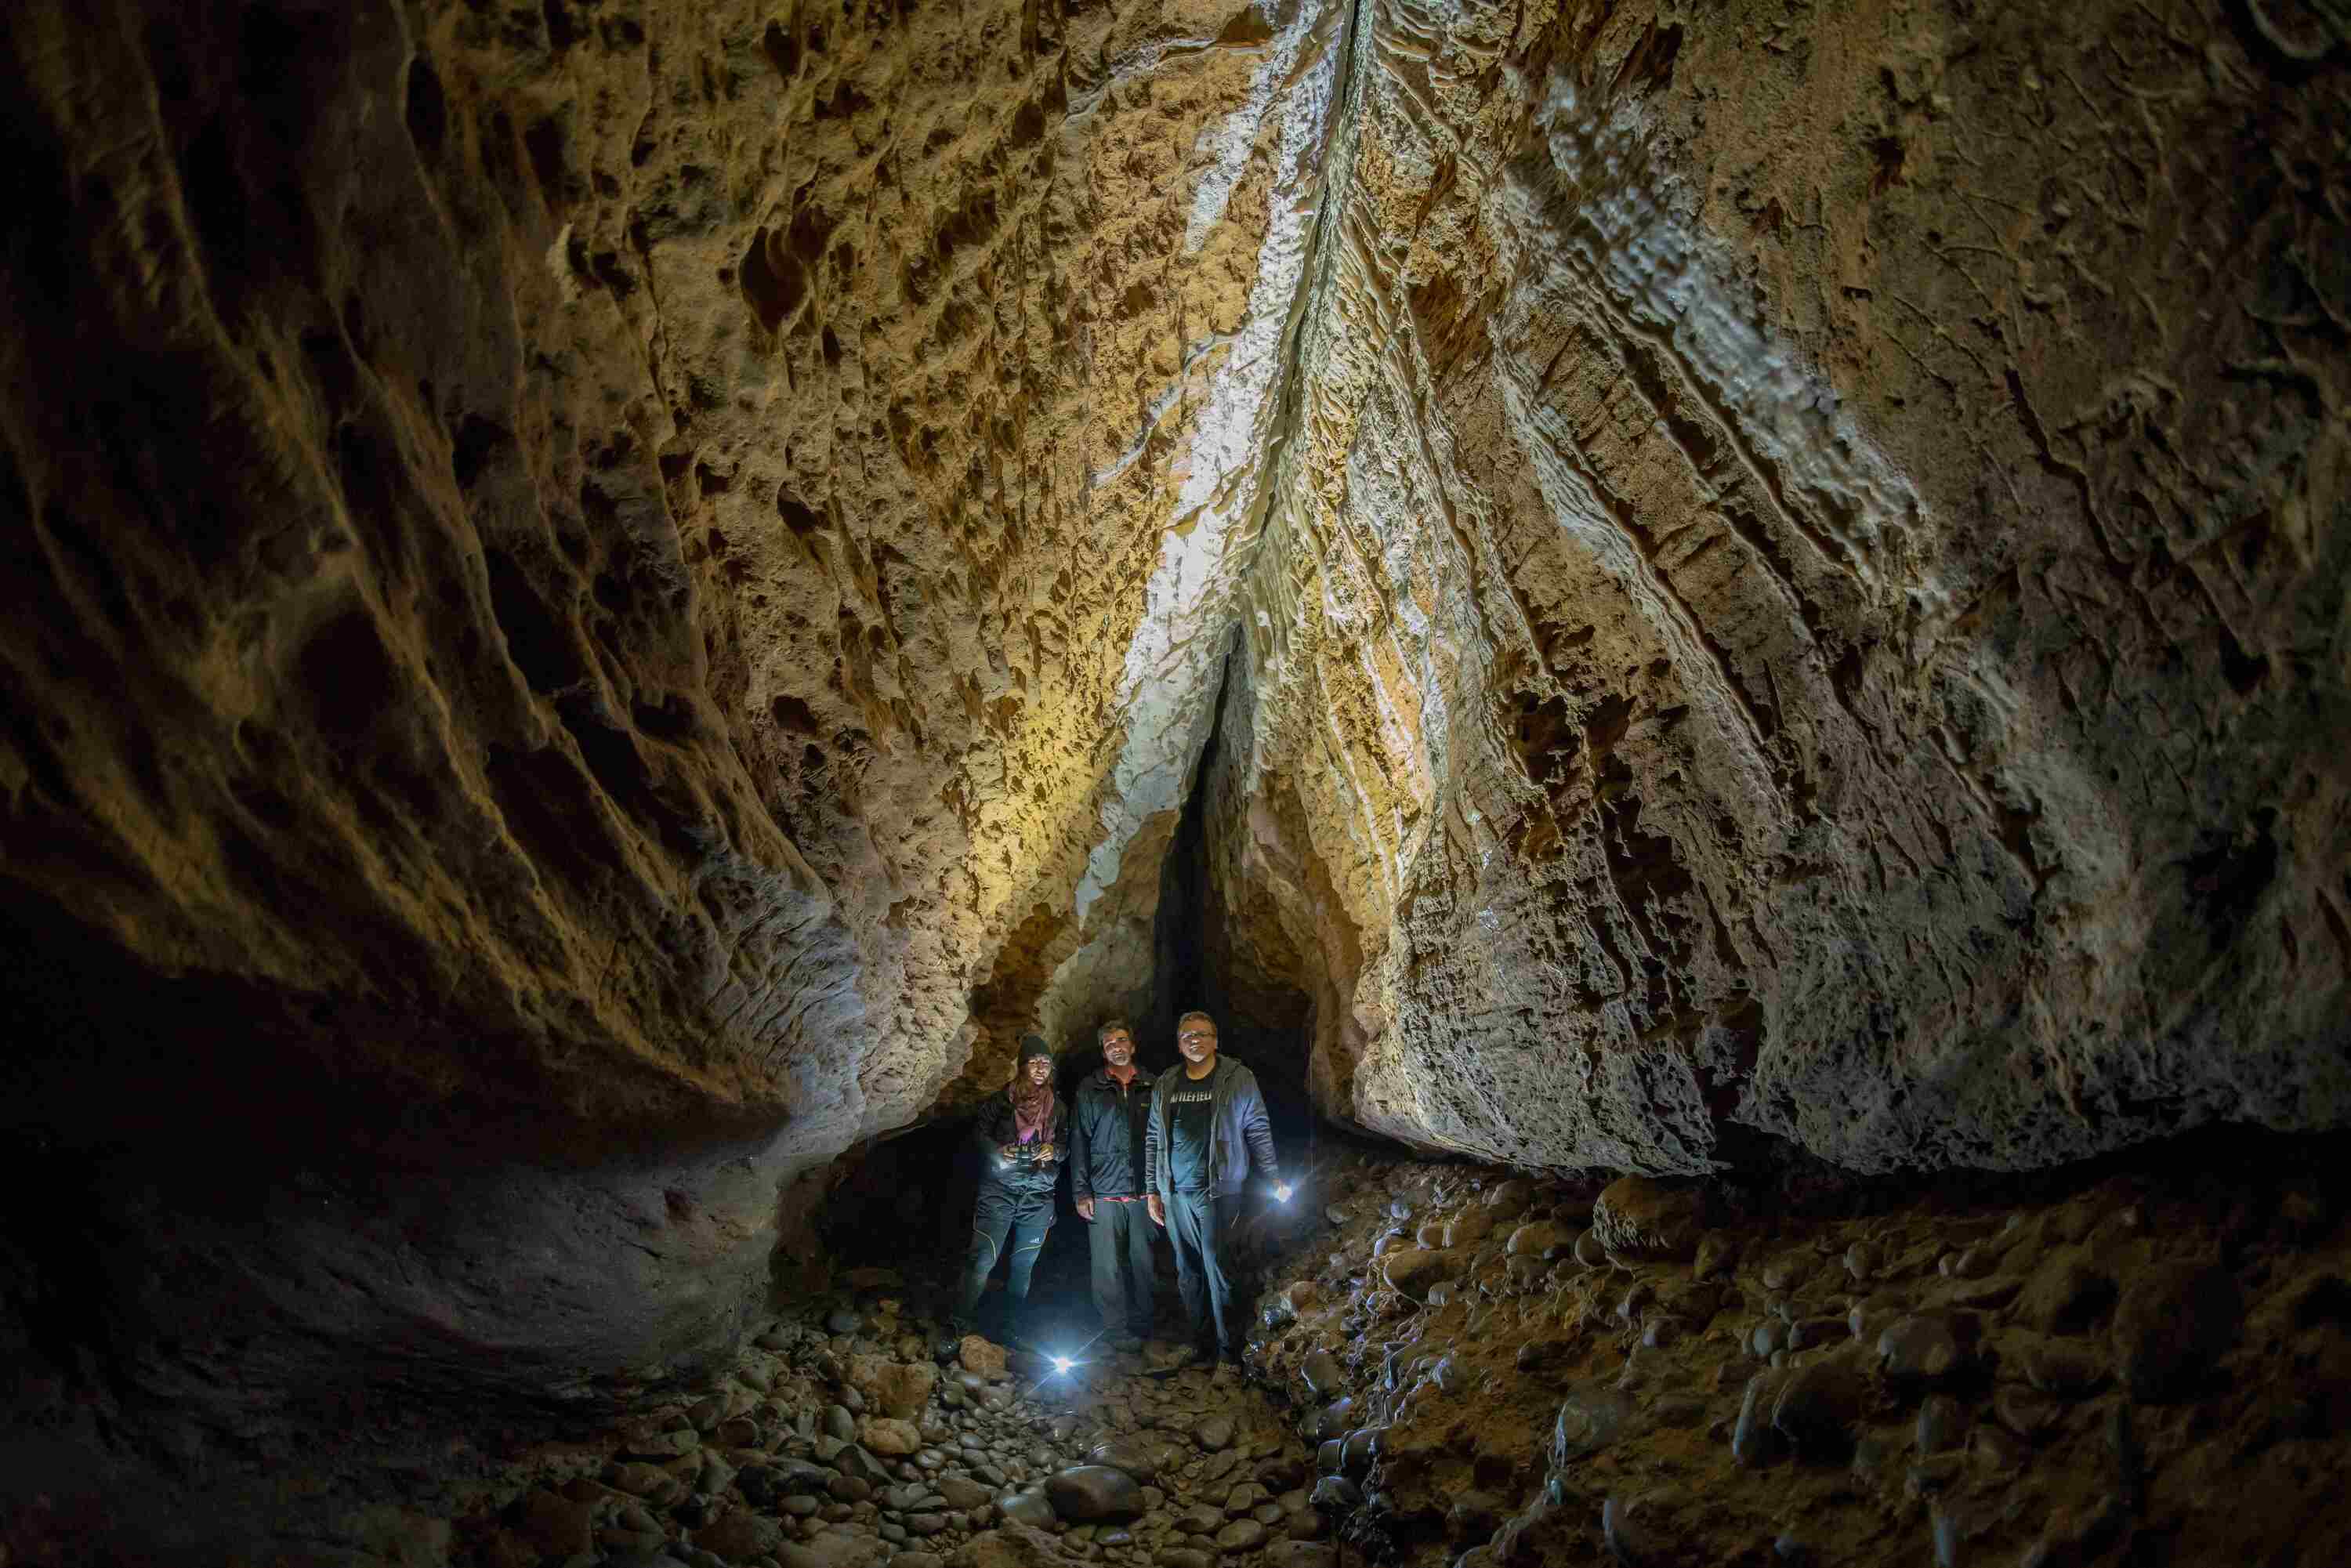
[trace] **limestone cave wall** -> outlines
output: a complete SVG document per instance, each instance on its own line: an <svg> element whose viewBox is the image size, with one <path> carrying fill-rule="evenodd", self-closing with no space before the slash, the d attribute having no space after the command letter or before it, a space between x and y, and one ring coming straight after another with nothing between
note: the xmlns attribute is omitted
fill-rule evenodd
<svg viewBox="0 0 2351 1568"><path fill-rule="evenodd" d="M1234 681L1246 690L1210 784L1212 862L1235 976L1312 998L1312 1075L1328 1113L1416 1143L1521 1165L1695 1172L1791 1147L1854 1169L2045 1165L2213 1118L2313 1128L2343 1119L2351 921L2345 760L2345 76L2314 21L2254 6L1416 5L1369 0L1357 21L1301 334L1297 387Z"/></svg>
<svg viewBox="0 0 2351 1568"><path fill-rule="evenodd" d="M0 255L0 998L7 1008L0 1331L19 1428L112 1453L157 1408L222 1497L310 1432L423 1432L448 1400L517 1423L674 1387L739 1342L754 1303L817 1265L802 1220L842 1152L992 1090L1028 1028L1070 1046L1109 1012L1162 1016L1163 893L1196 789L1192 955L1246 1048L1338 1119L1410 1144L1527 1166L1694 1171L1790 1146L1849 1167L2041 1165L2212 1118L2305 1129L2346 1121L2346 820L2345 43L2331 8L2199 0L2066 7L1136 0L1095 5L784 0L26 0L6 11Z"/></svg>

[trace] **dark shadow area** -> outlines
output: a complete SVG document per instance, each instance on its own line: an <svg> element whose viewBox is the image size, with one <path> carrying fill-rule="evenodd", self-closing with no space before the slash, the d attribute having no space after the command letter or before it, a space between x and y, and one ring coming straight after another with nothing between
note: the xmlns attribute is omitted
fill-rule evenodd
<svg viewBox="0 0 2351 1568"><path fill-rule="evenodd" d="M456 1019L403 1014L214 975L162 976L48 907L10 897L0 910L0 1548L36 1563L39 1542L75 1542L73 1562L216 1563L245 1543L366 1502L413 1497L423 1478L487 1472L517 1446L593 1425L663 1384L690 1382L731 1352L740 1321L698 1313L692 1303L734 1287L747 1312L760 1300L785 1165L772 1131L654 1117L630 1128L583 1124L519 1082L509 1099L440 1100L329 1042L396 1037L499 1051Z"/></svg>
<svg viewBox="0 0 2351 1568"><path fill-rule="evenodd" d="M1153 1000L1148 1019L1136 1020L1144 1054L1175 1062L1174 1040L1176 1019L1187 1010L1206 1011L1217 1020L1220 1053L1249 1065L1265 1095L1278 1145L1305 1146L1318 1135L1307 1080L1311 1002L1301 992L1284 989L1285 978L1253 977L1250 1006L1241 1006L1218 932L1227 913L1216 896L1208 864L1207 822L1210 789L1225 744L1227 716L1236 695L1235 683L1246 679L1241 659L1228 655L1217 702L1217 718L1194 769L1191 785L1164 869L1155 924ZM1271 990L1280 1000L1266 1007L1262 994Z"/></svg>

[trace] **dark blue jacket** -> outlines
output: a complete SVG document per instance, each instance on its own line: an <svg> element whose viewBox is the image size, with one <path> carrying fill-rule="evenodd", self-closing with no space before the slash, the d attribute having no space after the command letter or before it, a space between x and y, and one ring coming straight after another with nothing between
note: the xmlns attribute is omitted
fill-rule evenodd
<svg viewBox="0 0 2351 1568"><path fill-rule="evenodd" d="M1138 1067L1133 1082L1123 1090L1102 1069L1087 1076L1077 1089L1071 1127L1072 1198L1141 1197L1145 1191L1145 1131L1154 1082L1152 1075Z"/></svg>
<svg viewBox="0 0 2351 1568"><path fill-rule="evenodd" d="M1231 1057L1220 1054L1215 1073L1207 1149L1213 1192L1223 1197L1242 1192L1253 1164L1262 1176L1279 1182L1279 1172L1266 1105L1252 1072ZM1154 1089L1145 1135L1145 1189L1172 1203L1170 1091L1190 1082L1181 1063L1160 1076Z"/></svg>

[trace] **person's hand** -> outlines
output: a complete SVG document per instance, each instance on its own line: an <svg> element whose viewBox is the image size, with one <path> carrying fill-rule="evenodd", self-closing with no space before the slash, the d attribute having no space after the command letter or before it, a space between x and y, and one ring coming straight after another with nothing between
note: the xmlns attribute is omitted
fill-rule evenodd
<svg viewBox="0 0 2351 1568"><path fill-rule="evenodd" d="M1096 1200L1091 1197L1075 1199L1075 1207L1083 1220L1092 1222L1095 1218Z"/></svg>
<svg viewBox="0 0 2351 1568"><path fill-rule="evenodd" d="M1288 1184L1284 1183L1275 1186L1274 1194L1278 1201L1287 1202L1292 1195L1292 1187Z"/></svg>
<svg viewBox="0 0 2351 1568"><path fill-rule="evenodd" d="M1000 1161L1008 1164L1020 1156L1022 1153L1021 1145L1015 1144L1007 1144L998 1146L998 1156Z"/></svg>
<svg viewBox="0 0 2351 1568"><path fill-rule="evenodd" d="M1049 1142L1039 1145L1034 1157L1040 1163L1050 1163L1056 1156L1056 1146Z"/></svg>
<svg viewBox="0 0 2351 1568"><path fill-rule="evenodd" d="M1154 1223L1164 1228L1166 1222L1165 1208L1162 1198L1155 1194L1146 1197L1147 1211Z"/></svg>

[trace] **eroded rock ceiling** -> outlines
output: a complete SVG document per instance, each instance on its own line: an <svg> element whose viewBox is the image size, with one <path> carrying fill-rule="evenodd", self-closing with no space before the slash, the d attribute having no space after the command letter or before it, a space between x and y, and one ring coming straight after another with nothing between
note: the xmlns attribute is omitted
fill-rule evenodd
<svg viewBox="0 0 2351 1568"><path fill-rule="evenodd" d="M464 4L77 5L11 8L2 517L11 550L0 833L25 1034L13 1117L48 1150L170 1145L303 1139L434 1169L460 1144L507 1218L460 1181L319 1225L271 1209L281 1254L327 1257L373 1312L511 1346L570 1312L606 1312L596 1355L563 1340L567 1376L649 1377L729 1331L774 1242L778 1183L1000 1081L1023 1028L1062 1040L1149 1002L1161 876L1205 745L1207 972L1252 1048L1298 1051L1325 1114L1415 1143L1527 1166L1698 1171L1776 1139L1848 1166L2043 1164L2207 1119L2337 1126L2351 1105L2346 716L2346 74L2333 10L2263 5L1113 5Z"/></svg>

